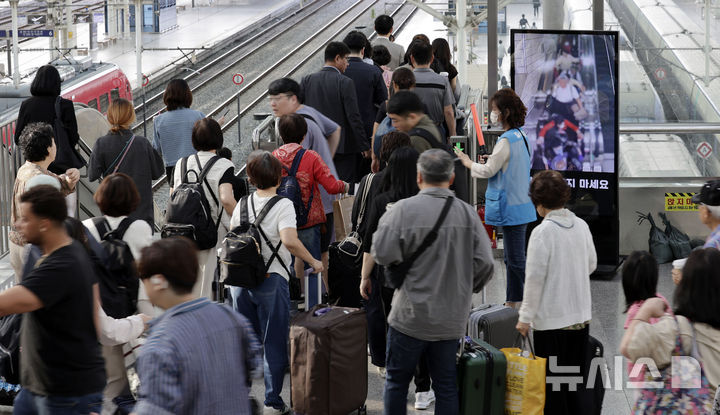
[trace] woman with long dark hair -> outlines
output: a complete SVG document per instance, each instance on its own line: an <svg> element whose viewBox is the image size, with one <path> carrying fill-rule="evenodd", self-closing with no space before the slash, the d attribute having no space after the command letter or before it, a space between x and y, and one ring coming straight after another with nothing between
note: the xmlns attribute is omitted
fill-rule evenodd
<svg viewBox="0 0 720 415"><path fill-rule="evenodd" d="M430 67L437 73L447 72L448 76L448 79L453 90L453 92L456 91L458 71L452 63L452 56L450 47L446 39L438 38L432 41L433 61ZM456 94L456 101L458 97Z"/></svg>
<svg viewBox="0 0 720 415"><path fill-rule="evenodd" d="M38 69L30 87L31 97L22 102L19 112L14 135L15 144L19 145L19 138L26 125L36 122L44 122L54 127L54 139L57 146L57 152L54 162L49 166L48 170L58 175L65 173L69 168L80 168L84 166L84 162L75 149L79 139L77 122L72 101L60 97L62 80L57 69L51 65L45 65ZM59 136L63 132L57 131L56 120L56 104L59 105L59 111L66 139L61 140Z"/></svg>

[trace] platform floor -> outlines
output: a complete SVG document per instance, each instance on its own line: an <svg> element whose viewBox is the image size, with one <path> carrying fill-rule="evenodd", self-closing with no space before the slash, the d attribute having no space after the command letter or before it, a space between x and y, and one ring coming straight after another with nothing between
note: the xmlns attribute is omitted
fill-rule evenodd
<svg viewBox="0 0 720 415"><path fill-rule="evenodd" d="M591 280L592 306L592 319L590 325L590 334L604 344L605 359L607 362L611 380L615 380L615 356L623 357L618 353L620 341L624 332L623 325L625 320L624 309L624 297L620 275L608 281ZM612 388L606 390L602 411L602 415L624 415L630 413L633 401L634 391L622 387L627 379L625 360L620 367L623 373L623 384L611 384ZM384 380L379 375L375 367L368 363L368 397L366 403L369 415L381 415L383 410L383 394ZM486 288L487 302L494 304L502 303L505 298L505 268L502 260L495 259L495 275ZM660 274L658 291L671 301L674 288L670 275L671 267L668 263L660 266ZM428 410L418 411L414 410L414 385L410 384L408 398L408 415L434 414L434 403ZM254 380L252 394L262 402L264 395L264 388L262 380ZM289 375L286 375L281 395L287 404L289 401ZM473 296L473 304L478 305L482 303L480 294Z"/></svg>
<svg viewBox="0 0 720 415"><path fill-rule="evenodd" d="M190 8L191 0L179 0L177 6L185 6L185 10L179 10L177 16L178 27L163 33L142 33L143 48L164 48L176 50L158 51L143 51L142 56L142 72L152 80L152 76L183 56L181 52L174 48L211 48L216 44L282 8L298 2L298 0L272 0L231 2L214 2L210 5L199 0L195 4L205 4ZM129 79L133 88L137 88L136 71L135 36L133 31L126 39L120 39L104 48L93 49L90 54L95 62L99 61L117 63ZM32 51L27 49L48 49L49 38L40 38L21 44L20 59L21 74L48 63L50 56L50 51ZM0 63L7 65L6 60L0 59ZM189 55L191 51L184 51Z"/></svg>

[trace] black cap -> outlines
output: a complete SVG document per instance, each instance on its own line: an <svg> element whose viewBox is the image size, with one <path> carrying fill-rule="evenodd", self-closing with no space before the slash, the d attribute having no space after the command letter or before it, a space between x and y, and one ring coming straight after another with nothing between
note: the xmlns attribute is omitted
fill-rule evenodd
<svg viewBox="0 0 720 415"><path fill-rule="evenodd" d="M708 182L701 188L699 192L695 194L692 198L692 202L696 204L704 204L710 206L720 206L720 180L713 180Z"/></svg>

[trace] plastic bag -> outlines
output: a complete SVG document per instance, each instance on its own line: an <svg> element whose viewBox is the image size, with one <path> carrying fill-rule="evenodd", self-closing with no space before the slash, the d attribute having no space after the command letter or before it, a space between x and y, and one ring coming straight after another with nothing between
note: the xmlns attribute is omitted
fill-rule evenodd
<svg viewBox="0 0 720 415"><path fill-rule="evenodd" d="M535 356L534 351L526 355L521 348L502 348L501 351L505 354L507 361L505 415L543 415L546 396L546 363L547 359Z"/></svg>
<svg viewBox="0 0 720 415"><path fill-rule="evenodd" d="M687 258L692 250L689 236L672 225L665 214L661 212L657 212L665 225L665 233L669 240L670 245L675 259Z"/></svg>
<svg viewBox="0 0 720 415"><path fill-rule="evenodd" d="M639 224L646 220L648 220L651 226L649 234L649 250L659 263L667 263L672 261L674 257L668 236L656 225L650 213L646 215L639 212L635 212L639 214L638 222Z"/></svg>

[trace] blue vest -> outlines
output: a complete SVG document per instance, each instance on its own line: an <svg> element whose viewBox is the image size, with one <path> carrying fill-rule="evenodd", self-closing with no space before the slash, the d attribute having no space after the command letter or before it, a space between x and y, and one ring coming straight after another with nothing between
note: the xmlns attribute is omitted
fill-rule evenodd
<svg viewBox="0 0 720 415"><path fill-rule="evenodd" d="M490 179L486 193L486 205L485 216L487 224L498 226L508 226L525 224L536 220L536 210L529 197L530 171L530 157L527 142L519 129L513 129L505 132L500 138L508 141L510 149L510 155L507 169L503 172L502 168Z"/></svg>

